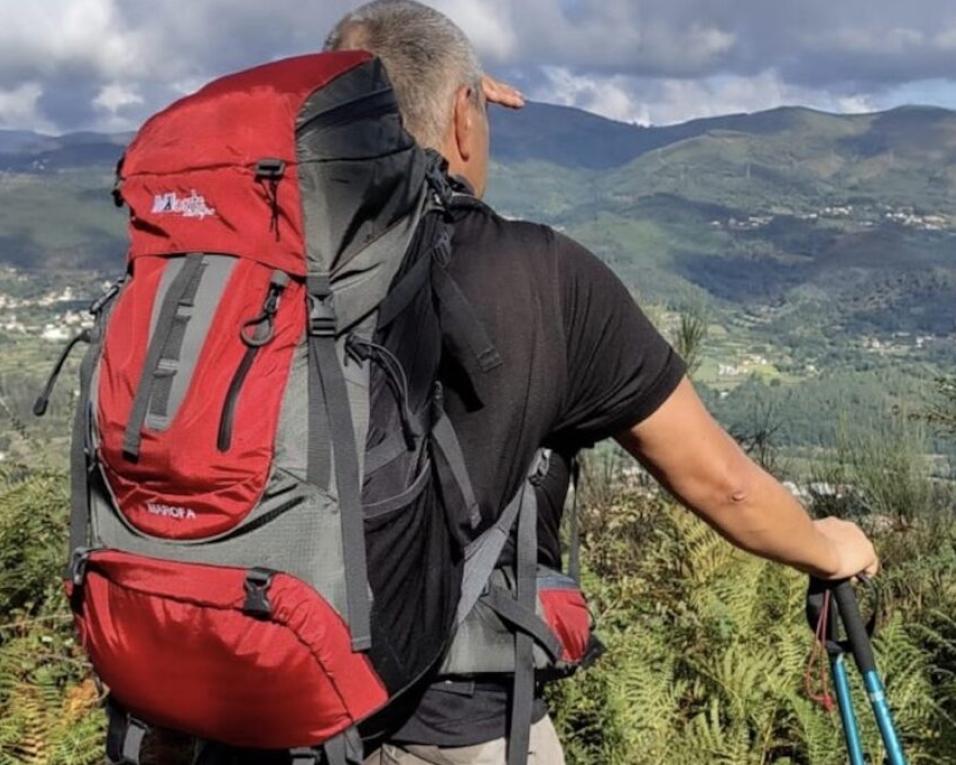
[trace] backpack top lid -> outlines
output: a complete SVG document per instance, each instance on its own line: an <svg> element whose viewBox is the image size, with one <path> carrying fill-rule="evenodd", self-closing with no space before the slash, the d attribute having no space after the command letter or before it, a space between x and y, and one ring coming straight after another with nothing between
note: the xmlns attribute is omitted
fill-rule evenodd
<svg viewBox="0 0 956 765"><path fill-rule="evenodd" d="M168 255L192 252L224 253L251 259L297 276L320 272L333 273L362 248L416 208L425 175L426 157L402 127L396 99L381 62L362 50L300 56L263 65L216 80L148 119L132 142L120 164L116 190L130 208L130 260L146 255Z"/></svg>

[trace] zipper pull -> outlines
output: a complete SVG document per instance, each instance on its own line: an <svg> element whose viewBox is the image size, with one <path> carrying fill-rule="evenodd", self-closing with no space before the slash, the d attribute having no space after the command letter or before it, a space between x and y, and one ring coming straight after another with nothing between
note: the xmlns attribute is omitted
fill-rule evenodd
<svg viewBox="0 0 956 765"><path fill-rule="evenodd" d="M93 301L87 310L95 319L99 315L107 304L116 296L125 280L124 276L110 285L107 291L97 299Z"/></svg>
<svg viewBox="0 0 956 765"><path fill-rule="evenodd" d="M274 335L274 318L278 310L279 298L289 281L289 275L277 269L272 275L270 282L269 289L260 314L244 323L240 331L242 341L248 346L252 348L264 346L271 341ZM265 333L260 335L259 328L265 323Z"/></svg>
<svg viewBox="0 0 956 765"><path fill-rule="evenodd" d="M49 376L40 395L36 400L33 407L34 416L41 417L46 413L52 392L64 364L74 347L80 342L85 342L89 344L92 340L92 330L84 329L67 343ZM119 292L126 278L125 276L112 283L106 292L90 304L88 312L97 322L105 308Z"/></svg>
<svg viewBox="0 0 956 765"><path fill-rule="evenodd" d="M41 417L46 413L51 395L58 378L67 359L74 347L81 342L91 343L91 334L89 329L84 329L71 339L63 349L55 365L52 370L40 395L36 400L33 407L34 416Z"/></svg>
<svg viewBox="0 0 956 765"><path fill-rule="evenodd" d="M256 165L256 181L265 184L271 211L269 230L274 231L276 241L280 241L279 220L278 191L279 182L283 178L286 164L284 160L276 158L265 158L258 161Z"/></svg>

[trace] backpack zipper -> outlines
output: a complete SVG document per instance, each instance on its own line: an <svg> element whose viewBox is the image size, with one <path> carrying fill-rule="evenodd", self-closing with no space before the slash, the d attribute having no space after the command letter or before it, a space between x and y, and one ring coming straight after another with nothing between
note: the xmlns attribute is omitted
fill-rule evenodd
<svg viewBox="0 0 956 765"><path fill-rule="evenodd" d="M243 324L240 331L240 337L247 348L229 386L221 415L217 441L217 447L220 452L226 452L230 448L234 425L235 409L245 381L260 349L269 343L274 338L274 318L277 312L280 295L288 283L290 277L284 272L275 270L271 278L269 288L261 313Z"/></svg>

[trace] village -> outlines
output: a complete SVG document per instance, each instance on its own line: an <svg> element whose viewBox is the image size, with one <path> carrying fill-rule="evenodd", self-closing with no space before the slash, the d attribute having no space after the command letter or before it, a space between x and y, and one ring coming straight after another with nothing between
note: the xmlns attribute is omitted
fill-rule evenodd
<svg viewBox="0 0 956 765"><path fill-rule="evenodd" d="M873 228L880 224L895 225L914 230L933 232L952 230L956 226L949 216L939 213L922 213L910 207L896 208L884 204L876 207L847 205L829 205L810 212L778 212L749 215L745 218L730 217L726 220L715 219L710 222L710 226L715 229L734 231L752 231L762 229L772 224L780 217L791 217L801 221L812 223L828 220L833 221L841 220L859 225L863 228Z"/></svg>
<svg viewBox="0 0 956 765"><path fill-rule="evenodd" d="M85 288L82 295L74 286L67 285L61 288L47 290L38 295L23 297L7 293L0 286L0 332L10 336L36 337L49 342L61 342L69 339L81 329L91 325L92 319L85 308L89 305L88 292ZM8 267L3 269L2 275L6 283L21 284L28 280L28 275Z"/></svg>

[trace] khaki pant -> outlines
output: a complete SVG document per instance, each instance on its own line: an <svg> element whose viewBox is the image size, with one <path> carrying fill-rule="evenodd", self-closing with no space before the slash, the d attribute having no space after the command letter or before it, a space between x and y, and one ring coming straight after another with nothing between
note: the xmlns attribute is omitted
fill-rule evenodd
<svg viewBox="0 0 956 765"><path fill-rule="evenodd" d="M385 744L380 750L365 760L365 765L506 765L506 739L500 739L486 743L469 747L443 748L434 746ZM565 761L562 748L554 727L549 717L545 717L531 728L528 765L564 765Z"/></svg>

